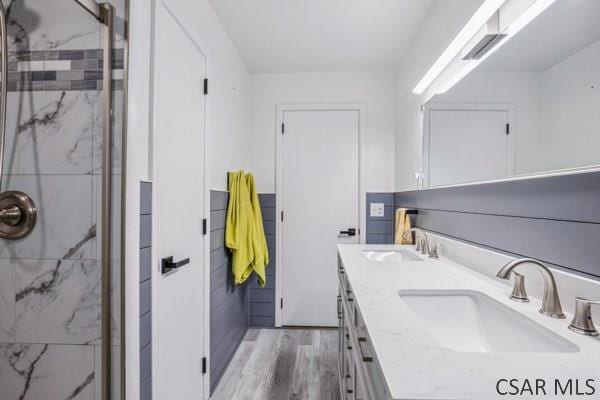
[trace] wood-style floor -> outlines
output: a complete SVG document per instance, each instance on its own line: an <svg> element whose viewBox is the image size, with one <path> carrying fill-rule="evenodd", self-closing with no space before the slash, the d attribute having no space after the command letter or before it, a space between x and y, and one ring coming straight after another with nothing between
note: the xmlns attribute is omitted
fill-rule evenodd
<svg viewBox="0 0 600 400"><path fill-rule="evenodd" d="M337 368L337 347L338 339L336 330L278 329L250 329L211 398L217 400L339 400L339 380Z"/></svg>

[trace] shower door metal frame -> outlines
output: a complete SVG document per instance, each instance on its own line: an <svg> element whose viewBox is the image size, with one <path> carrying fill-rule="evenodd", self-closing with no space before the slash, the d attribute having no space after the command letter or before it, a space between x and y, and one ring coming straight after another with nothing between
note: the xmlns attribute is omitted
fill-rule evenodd
<svg viewBox="0 0 600 400"><path fill-rule="evenodd" d="M112 276L111 272L112 240L112 120L113 111L112 57L114 30L114 7L109 3L97 3L93 0L76 0L81 6L95 17L102 24L103 72L103 114L102 118L103 124L102 154L101 215L101 306L101 400L110 400L112 392L112 327L111 304L111 288ZM125 136L125 129L122 134ZM121 316L123 311L121 306Z"/></svg>
<svg viewBox="0 0 600 400"><path fill-rule="evenodd" d="M111 290L112 220L112 105L112 59L114 16L114 7L108 3L103 3L99 5L101 12L103 31L103 98L104 102L103 117L102 168L102 191L101 242L101 350L102 358L101 367L102 371L101 400L110 400L112 391L112 343Z"/></svg>

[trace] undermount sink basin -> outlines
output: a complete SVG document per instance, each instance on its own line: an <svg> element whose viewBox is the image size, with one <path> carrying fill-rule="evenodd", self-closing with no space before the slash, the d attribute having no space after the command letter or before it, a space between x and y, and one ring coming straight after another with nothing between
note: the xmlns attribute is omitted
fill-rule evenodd
<svg viewBox="0 0 600 400"><path fill-rule="evenodd" d="M534 353L572 353L580 351L577 346L521 314L480 292L465 290L401 290L399 295L417 317L421 319L439 344L451 350L462 352L511 352Z"/></svg>
<svg viewBox="0 0 600 400"><path fill-rule="evenodd" d="M424 261L423 259L417 256L406 250L401 249L397 250L363 250L363 253L367 259L371 261L382 262Z"/></svg>

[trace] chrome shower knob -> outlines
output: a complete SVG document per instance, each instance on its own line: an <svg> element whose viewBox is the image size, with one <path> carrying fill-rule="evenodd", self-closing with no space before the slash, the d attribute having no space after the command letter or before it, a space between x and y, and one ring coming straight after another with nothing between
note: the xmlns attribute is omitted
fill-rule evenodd
<svg viewBox="0 0 600 400"><path fill-rule="evenodd" d="M24 193L16 191L7 191L0 194L0 239L15 240L21 239L28 235L34 229L37 219L37 209L32 199Z"/></svg>

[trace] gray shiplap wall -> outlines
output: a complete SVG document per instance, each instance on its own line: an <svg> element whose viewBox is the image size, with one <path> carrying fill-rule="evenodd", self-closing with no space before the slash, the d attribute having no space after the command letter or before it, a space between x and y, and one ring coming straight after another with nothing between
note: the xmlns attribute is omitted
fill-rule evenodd
<svg viewBox="0 0 600 400"><path fill-rule="evenodd" d="M151 273L152 231L152 184L148 182L141 182L140 187L140 271L139 281L140 287L139 293L140 315L139 327L140 339L140 400L152 400L152 375L151 377L152 365L151 353L152 345L152 301L151 290L152 286Z"/></svg>
<svg viewBox="0 0 600 400"><path fill-rule="evenodd" d="M210 348L211 393L215 389L245 334L249 327L275 327L275 225L275 194L259 194L270 259L270 263L267 269L267 284L265 288L259 288L256 277L252 276L247 284L240 286L234 286L232 277L230 253L224 242L226 213L228 201L228 193L221 191L211 191L210 210L211 208L210 245L211 252L210 259L211 270L210 285L210 301L211 305L210 320L211 350Z"/></svg>
<svg viewBox="0 0 600 400"><path fill-rule="evenodd" d="M267 268L267 281L264 288L259 288L256 277L253 276L250 280L249 313L249 324L253 327L275 327L275 279L276 275L275 248L276 207L275 194L260 194L261 211L263 216L264 227L269 253L270 262Z"/></svg>
<svg viewBox="0 0 600 400"><path fill-rule="evenodd" d="M584 173L455 187L395 193L395 206L420 209L416 221L417 226L465 241L518 256L533 257L562 268L600 279L600 248L598 239L600 235L600 172Z"/></svg>
<svg viewBox="0 0 600 400"><path fill-rule="evenodd" d="M212 393L233 357L248 328L248 300L249 290L248 285L235 286L231 272L231 259L229 250L225 246L224 240L225 230L225 219L229 193L220 191L211 191L210 196L210 301L210 385Z"/></svg>
<svg viewBox="0 0 600 400"><path fill-rule="evenodd" d="M380 192L378 193L366 193L366 244L393 244L394 218L394 193L388 192L389 193ZM370 217L370 207L371 203L384 203L384 217Z"/></svg>

